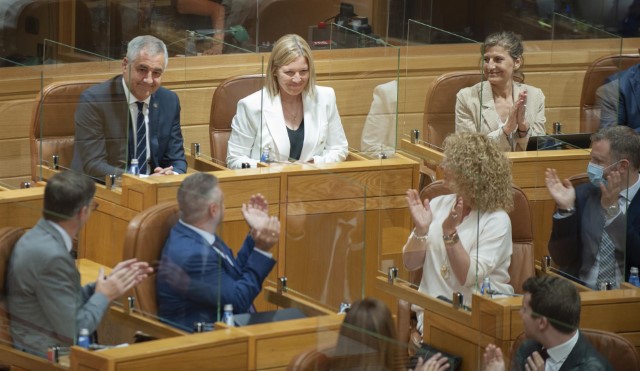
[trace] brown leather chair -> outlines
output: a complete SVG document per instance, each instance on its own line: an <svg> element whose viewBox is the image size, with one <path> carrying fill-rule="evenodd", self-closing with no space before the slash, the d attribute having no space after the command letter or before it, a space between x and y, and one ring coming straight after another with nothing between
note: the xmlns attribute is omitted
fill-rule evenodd
<svg viewBox="0 0 640 371"><path fill-rule="evenodd" d="M6 293L6 281L10 256L16 243L24 233L23 228L13 227L4 227L0 229L0 344L12 344L12 340L9 329L9 315L7 310L5 301Z"/></svg>
<svg viewBox="0 0 640 371"><path fill-rule="evenodd" d="M613 74L624 70L636 64L640 63L640 55L636 54L628 54L624 55L611 55L602 57L597 59L590 64L584 76L580 104L580 132L598 132L600 125L600 107L596 103L596 90L605 83L606 78Z"/></svg>
<svg viewBox="0 0 640 371"><path fill-rule="evenodd" d="M462 72L454 72L443 74L433 81L427 93L424 107L423 126L423 138L428 143L440 147L447 135L455 132L455 116L456 94L463 88L472 86L478 83L482 80L482 74L477 72L467 71Z"/></svg>
<svg viewBox="0 0 640 371"><path fill-rule="evenodd" d="M145 210L133 218L128 225L125 239L123 255L125 259L137 258L140 261L145 261L157 266L156 262L160 259L163 247L171 229L175 224L179 217L179 212L177 202L165 202L157 205ZM151 316L157 316L156 286L155 277L145 280L134 288L138 308L144 313Z"/></svg>
<svg viewBox="0 0 640 371"><path fill-rule="evenodd" d="M531 217L531 213L527 197L521 189L514 185L513 187L514 203L514 208L509 214L512 226L512 234L513 248L510 265L508 270L510 277L510 283L513 287L515 292L522 294L522 284L528 278L535 275L534 257L533 236ZM399 299L397 317L398 328L398 339L409 339L412 325L411 322L412 315L410 309L410 304ZM441 179L430 184L420 192L421 199L431 199L438 196L452 193ZM422 268L409 272L409 282L418 287L422 276Z"/></svg>
<svg viewBox="0 0 640 371"><path fill-rule="evenodd" d="M612 365L614 370L640 370L640 356L631 342L625 338L615 333L593 329L580 329L581 334L583 334L596 350ZM510 353L512 359L520 345L526 338L525 334L521 333L516 339L512 345Z"/></svg>
<svg viewBox="0 0 640 371"><path fill-rule="evenodd" d="M261 89L264 84L264 75L257 75L234 76L222 82L216 89L213 96L210 114L210 121L209 125L211 156L218 163L226 166L227 146L231 132L231 126L232 120L236 113L237 105L239 100Z"/></svg>
<svg viewBox="0 0 640 371"><path fill-rule="evenodd" d="M295 356L291 361L287 367L287 371L321 371L330 370L330 359L325 352L314 348L303 352Z"/></svg>
<svg viewBox="0 0 640 371"><path fill-rule="evenodd" d="M51 155L59 155L59 165L66 168L70 167L73 156L73 151L75 131L74 118L76 107L81 93L89 87L99 83L99 81L66 81L51 84L47 86L39 93L34 106L30 131L31 167L31 176L34 181L40 180L40 175L37 169L41 162L45 164L51 161Z"/></svg>

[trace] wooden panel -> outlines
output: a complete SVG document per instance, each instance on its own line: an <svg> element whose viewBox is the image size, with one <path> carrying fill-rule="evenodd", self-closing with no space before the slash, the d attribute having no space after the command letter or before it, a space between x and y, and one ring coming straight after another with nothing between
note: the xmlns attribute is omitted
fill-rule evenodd
<svg viewBox="0 0 640 371"><path fill-rule="evenodd" d="M29 143L26 132L24 138L0 140L0 177L11 177L24 176L30 174L30 152Z"/></svg>
<svg viewBox="0 0 640 371"><path fill-rule="evenodd" d="M316 332L307 333L285 337L270 338L260 339L256 341L256 369L260 370L278 367L286 367L294 356L300 353L300 349L320 349L327 348L335 344L338 336L338 331L327 331L318 328Z"/></svg>
<svg viewBox="0 0 640 371"><path fill-rule="evenodd" d="M30 122L34 103L34 99L28 100L18 100L6 102L0 102L0 117L2 117L2 131L0 131L0 139L6 139L25 138L29 136Z"/></svg>
<svg viewBox="0 0 640 371"><path fill-rule="evenodd" d="M215 88L211 87L201 88L191 88L188 86L184 88L174 90L179 97L181 106L181 127L183 128L194 125L200 125L209 123L212 98Z"/></svg>
<svg viewBox="0 0 640 371"><path fill-rule="evenodd" d="M359 198L363 200L368 197L401 194L412 186L411 181L411 169L401 169L381 172L357 172L349 173L348 178L341 175L326 174L297 176L289 178L288 201L291 202L321 200L325 199L332 200Z"/></svg>
<svg viewBox="0 0 640 371"><path fill-rule="evenodd" d="M84 228L80 237L80 241L78 253L79 257L86 258L110 267L114 267L119 262L123 260L123 252L124 238L128 224L130 220L126 219L120 219L108 214L98 211L91 215Z"/></svg>

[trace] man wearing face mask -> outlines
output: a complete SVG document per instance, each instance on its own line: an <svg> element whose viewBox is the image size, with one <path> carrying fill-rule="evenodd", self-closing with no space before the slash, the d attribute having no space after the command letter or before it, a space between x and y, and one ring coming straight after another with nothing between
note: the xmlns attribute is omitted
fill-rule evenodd
<svg viewBox="0 0 640 371"><path fill-rule="evenodd" d="M558 208L553 216L553 227L548 248L554 262L565 272L585 282L590 288L599 288L602 283L609 282L615 287L628 278L630 266L640 266L640 196L636 197L640 186L638 171L640 167L640 137L632 128L619 125L605 128L592 135L591 159L587 169L590 183L582 184L574 188L567 179L560 181L554 169L547 169L545 173L546 185Z"/></svg>

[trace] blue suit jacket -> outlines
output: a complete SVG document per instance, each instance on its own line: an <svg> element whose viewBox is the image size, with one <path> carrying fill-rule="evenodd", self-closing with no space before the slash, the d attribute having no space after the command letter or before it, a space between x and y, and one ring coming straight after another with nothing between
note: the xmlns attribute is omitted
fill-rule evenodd
<svg viewBox="0 0 640 371"><path fill-rule="evenodd" d="M75 116L75 130L74 153L72 168L103 181L106 174L120 174L124 172L129 162L131 150L128 142L129 132L130 113L120 75L85 90L80 97ZM164 167L173 166L175 171L185 174L187 166L183 146L183 139L180 126L180 105L178 97L174 92L161 87L151 96L149 104L149 130L151 173L156 166Z"/></svg>
<svg viewBox="0 0 640 371"><path fill-rule="evenodd" d="M157 277L157 292L158 314L162 320L188 331L192 331L194 322L205 322L210 323L219 320L218 313L222 313L223 304L233 304L234 313L246 313L261 290L262 283L275 264L275 261L254 250L255 242L248 235L235 259L232 250L216 235L216 240L222 241L222 251L235 262L233 266L219 255L198 233L178 222L172 229L162 252L162 258Z"/></svg>
<svg viewBox="0 0 640 371"><path fill-rule="evenodd" d="M601 190L589 183L576 186L576 211L573 215L560 219L553 219L553 227L548 248L554 262L565 272L577 277L583 278L585 273L594 265L601 241L604 218L600 204ZM630 204L626 214L618 216L607 228L608 233L612 237L617 248L616 257L619 267L628 280L630 266L640 266L640 197L637 193Z"/></svg>
<svg viewBox="0 0 640 371"><path fill-rule="evenodd" d="M638 64L608 78L609 82L598 89L596 93L601 106L601 128L617 124L625 125L634 129L635 131L640 132L640 64Z"/></svg>

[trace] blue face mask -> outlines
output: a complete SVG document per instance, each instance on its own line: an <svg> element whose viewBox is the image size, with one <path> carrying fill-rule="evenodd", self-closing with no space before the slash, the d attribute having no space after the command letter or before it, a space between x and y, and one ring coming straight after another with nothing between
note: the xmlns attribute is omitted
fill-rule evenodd
<svg viewBox="0 0 640 371"><path fill-rule="evenodd" d="M587 173L590 181L594 186L599 187L601 183L607 184L606 179L604 179L604 167L588 162Z"/></svg>
<svg viewBox="0 0 640 371"><path fill-rule="evenodd" d="M590 182L596 187L600 187L600 184L607 186L607 182L605 178L604 179L604 174L605 170L619 163L618 161L610 165L605 168L601 166L594 164L590 162L588 163L587 172Z"/></svg>

